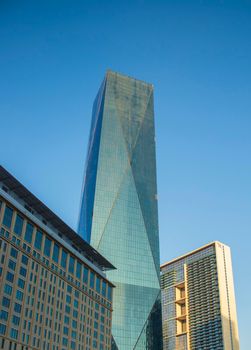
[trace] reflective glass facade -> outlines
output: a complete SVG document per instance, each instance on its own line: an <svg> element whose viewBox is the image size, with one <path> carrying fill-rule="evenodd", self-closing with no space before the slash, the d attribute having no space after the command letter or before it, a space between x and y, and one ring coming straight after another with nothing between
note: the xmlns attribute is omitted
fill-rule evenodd
<svg viewBox="0 0 251 350"><path fill-rule="evenodd" d="M113 304L114 308L112 332L113 336L113 348L121 350L140 349L152 349L157 350L162 348L160 293L159 268L159 245L156 176L155 137L153 99L153 85L109 71L102 85L94 103L92 121L87 155L82 200L80 211L79 232L88 241L115 266L118 270L108 271L107 276L116 286L114 293Z"/></svg>

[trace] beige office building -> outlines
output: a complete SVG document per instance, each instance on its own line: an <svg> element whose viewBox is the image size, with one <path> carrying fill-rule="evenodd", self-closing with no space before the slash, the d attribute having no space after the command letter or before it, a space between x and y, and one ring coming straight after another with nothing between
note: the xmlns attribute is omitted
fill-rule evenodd
<svg viewBox="0 0 251 350"><path fill-rule="evenodd" d="M239 341L235 297L230 248L219 242L214 242L200 248L164 264L161 267L162 309L163 333L163 350L239 350Z"/></svg>
<svg viewBox="0 0 251 350"><path fill-rule="evenodd" d="M37 349L56 350L64 350L68 349L79 350L111 350L112 298L113 285L106 278L105 271L114 268L106 259L87 243L2 167L0 167L0 349L9 350L33 350Z"/></svg>

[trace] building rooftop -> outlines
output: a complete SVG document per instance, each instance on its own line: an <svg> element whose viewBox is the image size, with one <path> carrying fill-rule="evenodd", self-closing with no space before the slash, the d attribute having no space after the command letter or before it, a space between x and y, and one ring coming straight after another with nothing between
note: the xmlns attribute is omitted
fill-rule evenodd
<svg viewBox="0 0 251 350"><path fill-rule="evenodd" d="M102 270L110 270L115 268L111 263L83 239L71 228L42 202L34 195L14 177L7 171L4 167L0 166L0 181L3 185L2 187L5 192L13 193L20 199L25 203L25 209L31 212L33 215L37 214L43 218L42 222L46 225L50 225L58 233L60 237L63 236L67 237L74 245L74 248L80 252L83 252L84 256L92 262L97 264Z"/></svg>
<svg viewBox="0 0 251 350"><path fill-rule="evenodd" d="M107 69L106 73L106 77L113 76L124 79L128 79L139 83L142 84L147 85L149 87L153 88L153 84L151 83L149 83L143 80L139 79L123 74L119 72L116 72L110 69Z"/></svg>
<svg viewBox="0 0 251 350"><path fill-rule="evenodd" d="M174 263L187 257L193 255L198 252L203 250L211 246L215 246L217 244L224 245L224 246L226 245L218 241L213 241L201 247L187 253L171 260L165 263L161 264L160 268L162 269L163 268Z"/></svg>

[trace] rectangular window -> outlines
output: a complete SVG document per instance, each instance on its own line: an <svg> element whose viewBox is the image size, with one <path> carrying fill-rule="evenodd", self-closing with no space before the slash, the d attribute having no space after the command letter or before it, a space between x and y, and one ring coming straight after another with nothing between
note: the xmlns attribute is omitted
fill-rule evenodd
<svg viewBox="0 0 251 350"><path fill-rule="evenodd" d="M19 270L20 275L24 276L25 277L26 277L27 271L25 268L21 267L20 268L20 272Z"/></svg>
<svg viewBox="0 0 251 350"><path fill-rule="evenodd" d="M18 313L22 313L21 312L22 305L17 303L15 303L14 306L14 311Z"/></svg>
<svg viewBox="0 0 251 350"><path fill-rule="evenodd" d="M12 283L14 279L14 274L10 272L7 272L6 276L6 280Z"/></svg>
<svg viewBox="0 0 251 350"><path fill-rule="evenodd" d="M23 292L22 292L19 290L17 290L16 293L16 299L20 301L24 300L23 299Z"/></svg>
<svg viewBox="0 0 251 350"><path fill-rule="evenodd" d="M11 337L14 339L17 339L18 337L18 331L16 329L12 328L11 327L10 336Z"/></svg>
<svg viewBox="0 0 251 350"><path fill-rule="evenodd" d="M22 255L22 257L21 261L24 265L28 265L28 257L24 255Z"/></svg>
<svg viewBox="0 0 251 350"><path fill-rule="evenodd" d="M68 335L69 331L68 327L64 327L63 329L63 333L64 335Z"/></svg>
<svg viewBox="0 0 251 350"><path fill-rule="evenodd" d="M18 254L18 252L15 248L11 248L11 250L10 254L13 258L17 258Z"/></svg>
<svg viewBox="0 0 251 350"><path fill-rule="evenodd" d="M34 228L32 224L28 223L27 222L25 233L24 239L26 242L31 243L32 241L33 234L33 230Z"/></svg>
<svg viewBox="0 0 251 350"><path fill-rule="evenodd" d="M96 289L97 293L101 293L100 292L101 281L99 277L97 277L96 280Z"/></svg>
<svg viewBox="0 0 251 350"><path fill-rule="evenodd" d="M95 276L93 272L91 270L90 275L90 287L94 289L94 282Z"/></svg>
<svg viewBox="0 0 251 350"><path fill-rule="evenodd" d="M77 337L77 332L76 331L72 331L71 335L73 339L76 339Z"/></svg>
<svg viewBox="0 0 251 350"><path fill-rule="evenodd" d="M25 283L25 281L19 278L18 281L18 287L20 287L20 288L24 289Z"/></svg>
<svg viewBox="0 0 251 350"><path fill-rule="evenodd" d="M12 286L11 286L7 284L6 283L4 287L4 291L7 295L11 295L12 293Z"/></svg>
<svg viewBox="0 0 251 350"><path fill-rule="evenodd" d="M19 326L20 321L20 317L13 315L12 318L12 323L17 326Z"/></svg>
<svg viewBox="0 0 251 350"><path fill-rule="evenodd" d="M66 305L65 306L65 312L68 314L70 314L71 309L70 306Z"/></svg>
<svg viewBox="0 0 251 350"><path fill-rule="evenodd" d="M24 219L21 216L17 214L16 217L14 228L14 232L19 236L21 236L22 232Z"/></svg>
<svg viewBox="0 0 251 350"><path fill-rule="evenodd" d="M9 259L8 266L11 270L15 271L16 265L16 264L13 260Z"/></svg>
<svg viewBox="0 0 251 350"><path fill-rule="evenodd" d="M59 247L55 242L54 245L53 250L53 254L52 258L54 262L58 263L59 255Z"/></svg>
<svg viewBox="0 0 251 350"><path fill-rule="evenodd" d="M41 250L42 242L43 235L42 232L41 232L37 230L36 233L35 241L34 245L36 249L37 248L39 250Z"/></svg>
<svg viewBox="0 0 251 350"><path fill-rule="evenodd" d="M112 301L112 288L109 284L108 286L108 300L111 301Z"/></svg>
<svg viewBox="0 0 251 350"><path fill-rule="evenodd" d="M0 325L0 335L4 335L6 332L6 325L2 324L1 322Z"/></svg>
<svg viewBox="0 0 251 350"><path fill-rule="evenodd" d="M5 297L3 297L2 302L2 306L6 307L7 309L10 305L10 299Z"/></svg>
<svg viewBox="0 0 251 350"><path fill-rule="evenodd" d="M103 280L102 283L102 296L106 297L106 285L107 285L106 281Z"/></svg>
<svg viewBox="0 0 251 350"><path fill-rule="evenodd" d="M81 266L82 266L80 262L78 260L77 262L76 275L78 279L81 279Z"/></svg>
<svg viewBox="0 0 251 350"><path fill-rule="evenodd" d="M48 257L50 257L51 247L52 241L47 237L45 237L44 250L44 254Z"/></svg>
<svg viewBox="0 0 251 350"><path fill-rule="evenodd" d="M12 227L11 226L13 214L13 209L7 206L6 206L4 214L3 222L3 226L4 225L8 228Z"/></svg>
<svg viewBox="0 0 251 350"><path fill-rule="evenodd" d="M83 274L83 281L85 284L89 284L88 283L89 269L85 266L84 265Z"/></svg>
<svg viewBox="0 0 251 350"><path fill-rule="evenodd" d="M68 255L66 251L64 250L62 250L61 261L61 266L64 268L66 268L67 259L67 255Z"/></svg>
<svg viewBox="0 0 251 350"><path fill-rule="evenodd" d="M2 320L7 321L8 319L8 312L4 310L1 310L0 313L0 320Z"/></svg>
<svg viewBox="0 0 251 350"><path fill-rule="evenodd" d="M69 273L74 274L75 264L75 259L71 256L70 256L68 269L69 271Z"/></svg>

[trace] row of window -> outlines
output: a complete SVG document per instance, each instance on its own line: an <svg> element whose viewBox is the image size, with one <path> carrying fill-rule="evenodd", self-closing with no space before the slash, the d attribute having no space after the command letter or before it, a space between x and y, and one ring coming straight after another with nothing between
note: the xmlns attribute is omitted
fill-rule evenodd
<svg viewBox="0 0 251 350"><path fill-rule="evenodd" d="M89 284L90 288L95 289L97 293L100 293L110 301L112 298L112 288L106 281L97 276L95 277L95 273L70 254L58 244L51 239L40 230L34 227L34 225L24 219L16 212L13 232L20 237L22 236L25 242L34 245L35 249L43 253L47 258L52 259L54 263L59 265L62 268L82 281L87 285ZM6 228L11 229L14 215L14 210L6 204L2 223Z"/></svg>
<svg viewBox="0 0 251 350"><path fill-rule="evenodd" d="M61 279L57 279L56 275L52 273L37 263L33 259L29 265L29 258L24 254L0 239L0 243L1 255L4 259L6 270L3 275L5 283L0 284L0 289L4 293L1 299L0 310L0 332L8 336L13 339L21 338L23 343L30 343L35 347L49 349L50 340L55 333L59 337L60 327L62 327L62 333L68 332L67 336L68 340L68 348L77 349L77 342L80 342L79 336L84 333L86 345L85 349L96 348L97 344L99 349L106 348L104 341L108 344L107 342L110 338L110 332L104 335L105 325L110 328L110 320L105 318L105 312L110 319L110 311L106 310L97 303L95 303L95 310L93 301L89 299L89 306L92 302L91 308L87 306L87 295L81 295L78 291ZM31 318L34 322L33 337L28 338L31 331ZM55 326L55 321L58 322L59 332ZM43 333L43 341L39 345L40 339ZM60 313L60 321L58 321L57 313ZM25 294L23 290L27 282ZM100 315L95 311L96 310L101 311ZM93 323L94 331L90 328ZM49 331L52 327L54 334ZM20 318L22 312L22 326ZM58 339L56 342L60 343L62 341ZM57 311L53 313L55 306ZM79 318L78 310L81 314ZM17 332L12 332L13 328ZM60 350L64 350L61 346ZM38 332L34 329L37 328Z"/></svg>
<svg viewBox="0 0 251 350"><path fill-rule="evenodd" d="M17 259L18 255L18 250L13 247L10 247L10 254L13 259ZM28 258L26 255L22 254L20 257L19 262L23 263L24 265L28 264ZM67 278L70 281L75 284L80 288L81 288L81 284L78 280L74 280L72 276L68 275ZM0 277L2 274L2 268L1 264L3 264L5 258L4 253L1 257L0 262ZM7 231L2 228L1 227L0 233L3 237L7 237L9 240L9 235L6 235ZM98 294L94 295L94 291L89 290L89 293L96 299L100 300L100 295ZM0 249L3 243L3 246L5 252L7 247L6 243L0 239ZM100 301L109 307L111 307L111 306L110 302L106 302L102 297ZM33 254L35 256L39 259L40 261L40 254L33 250ZM36 271L37 273L38 264L33 261L32 259L32 270L36 264ZM48 260L44 258L43 257L43 261L48 267L49 265L49 260ZM66 278L66 273L61 270L57 271ZM82 287L87 293L88 289L87 286L83 284ZM51 267L53 270L57 270L55 265L51 263ZM42 269L42 276L44 270L46 275L47 275L47 270L43 268ZM15 261L12 261L11 265L14 267ZM22 267L21 272L21 273L25 274L25 273ZM26 244L24 242L23 244L23 248L25 248ZM33 274L31 272L30 278L31 279ZM35 279L36 277L35 275L34 277L34 282L36 283ZM11 240L13 241L14 235L13 235ZM56 277L54 274L54 281ZM28 252L31 253L31 250ZM35 255L34 254L35 252L37 254ZM45 262L44 259L46 260Z"/></svg>

